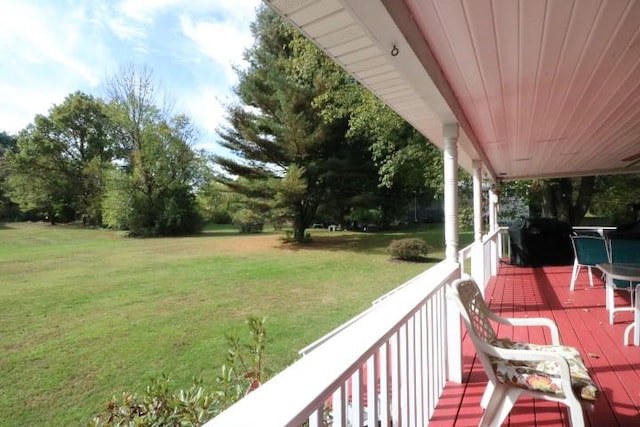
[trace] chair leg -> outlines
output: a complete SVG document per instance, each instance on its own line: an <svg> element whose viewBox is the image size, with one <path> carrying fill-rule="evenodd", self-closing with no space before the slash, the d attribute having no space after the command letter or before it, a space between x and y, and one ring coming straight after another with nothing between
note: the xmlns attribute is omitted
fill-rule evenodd
<svg viewBox="0 0 640 427"><path fill-rule="evenodd" d="M614 291L612 286L607 286L606 291L606 305L609 312L609 323L614 325L615 303L614 301L615 299Z"/></svg>
<svg viewBox="0 0 640 427"><path fill-rule="evenodd" d="M491 422L495 416L496 411L501 407L506 393L506 387L502 384L494 384L487 404L479 424L479 427L490 427L492 426ZM488 387L485 391L485 394L488 390ZM483 396L483 400L486 398Z"/></svg>
<svg viewBox="0 0 640 427"><path fill-rule="evenodd" d="M521 393L521 390L515 387L508 387L502 384L496 384L488 404L480 421L479 427L500 427L510 412Z"/></svg>
<svg viewBox="0 0 640 427"><path fill-rule="evenodd" d="M494 392L495 386L493 382L489 380L486 387L481 400L480 406L484 409L486 409L493 392Z"/></svg>
<svg viewBox="0 0 640 427"><path fill-rule="evenodd" d="M572 276L570 284L570 290L573 291L575 287L575 283L579 274L580 267L577 258L576 260L575 258L572 272Z"/></svg>
<svg viewBox="0 0 640 427"><path fill-rule="evenodd" d="M585 423L584 424L584 419L583 408L579 402L572 402L567 404L567 406L569 413L571 425L573 427L584 427Z"/></svg>
<svg viewBox="0 0 640 427"><path fill-rule="evenodd" d="M593 281L592 268L591 266L588 266L588 273L589 277L590 287L593 287L594 285Z"/></svg>

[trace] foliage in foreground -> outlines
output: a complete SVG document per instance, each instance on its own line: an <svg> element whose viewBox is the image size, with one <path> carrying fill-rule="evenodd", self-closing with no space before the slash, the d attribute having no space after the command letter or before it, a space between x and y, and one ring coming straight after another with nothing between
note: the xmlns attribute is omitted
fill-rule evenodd
<svg viewBox="0 0 640 427"><path fill-rule="evenodd" d="M94 427L198 426L203 424L261 385L266 378L267 371L263 364L263 359L266 336L265 320L252 317L247 320L251 340L245 344L235 335L227 335L228 348L226 362L220 369L213 390L208 390L199 379L195 379L189 388L175 391L170 390L171 379L165 375L160 378L152 379L150 384L142 394L124 392L120 398L115 396L107 403L105 411L95 417L90 425Z"/></svg>
<svg viewBox="0 0 640 427"><path fill-rule="evenodd" d="M427 244L424 240L417 238L406 238L402 239L392 240L388 247L388 251L393 259L412 261L420 260L427 256L429 249Z"/></svg>

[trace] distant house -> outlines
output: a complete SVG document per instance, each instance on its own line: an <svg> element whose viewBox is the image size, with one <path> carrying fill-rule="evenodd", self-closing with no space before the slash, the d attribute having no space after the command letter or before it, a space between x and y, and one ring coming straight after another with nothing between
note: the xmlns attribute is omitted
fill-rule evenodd
<svg viewBox="0 0 640 427"><path fill-rule="evenodd" d="M516 220L520 218L527 218L531 216L529 206L526 199L514 196L502 195L500 198L500 202L498 210L498 224L502 226L508 226Z"/></svg>

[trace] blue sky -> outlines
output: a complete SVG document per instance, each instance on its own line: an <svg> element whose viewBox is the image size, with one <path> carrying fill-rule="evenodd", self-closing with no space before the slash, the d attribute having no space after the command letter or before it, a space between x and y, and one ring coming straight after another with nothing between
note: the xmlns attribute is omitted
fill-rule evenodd
<svg viewBox="0 0 640 427"><path fill-rule="evenodd" d="M216 151L215 130L224 120L223 104L231 99L231 88L237 81L232 66L242 66L242 51L253 43L248 25L253 21L259 0L0 0L0 131L16 133L33 121L35 114L46 114L54 104L60 104L67 95L77 90L101 97L106 93L104 81L121 67L132 64L150 66L156 80L175 102L175 113L188 113L200 130L200 148Z"/></svg>

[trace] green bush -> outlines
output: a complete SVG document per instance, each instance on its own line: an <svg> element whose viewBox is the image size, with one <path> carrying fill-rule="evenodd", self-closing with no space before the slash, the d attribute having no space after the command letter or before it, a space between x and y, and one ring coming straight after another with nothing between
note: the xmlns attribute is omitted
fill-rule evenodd
<svg viewBox="0 0 640 427"><path fill-rule="evenodd" d="M196 379L189 390L170 391L169 387L170 381L169 377L164 376L160 379L153 380L142 395L123 393L120 399L114 397L110 400L104 413L96 416L90 425L94 427L109 427L120 426L124 427L153 426L182 426L186 425L195 426L202 425L216 414L214 403L216 399L215 393L206 391Z"/></svg>
<svg viewBox="0 0 640 427"><path fill-rule="evenodd" d="M469 206L464 206L459 208L459 212L458 216L459 226L461 231L473 231L474 227L474 212L473 207Z"/></svg>
<svg viewBox="0 0 640 427"><path fill-rule="evenodd" d="M233 214L233 221L234 225L238 227L241 233L261 233L263 230L264 218L257 213L249 209L242 209Z"/></svg>
<svg viewBox="0 0 640 427"><path fill-rule="evenodd" d="M427 256L430 248L424 240L417 238L406 238L404 239L392 240L387 249L392 258L396 259L412 261L420 260Z"/></svg>
<svg viewBox="0 0 640 427"><path fill-rule="evenodd" d="M250 343L244 343L236 336L226 336L229 346L226 363L220 368L214 390L208 391L200 380L194 379L193 385L186 390L171 391L169 387L171 380L166 376L153 380L142 395L124 392L120 398L115 396L108 402L104 411L93 418L91 427L111 427L200 426L258 387L266 380L267 370L264 365L264 350L266 339L265 320L252 317L247 320L250 334Z"/></svg>
<svg viewBox="0 0 640 427"><path fill-rule="evenodd" d="M212 212L208 221L217 224L232 224L232 219L231 215L228 211L220 210L216 210Z"/></svg>

